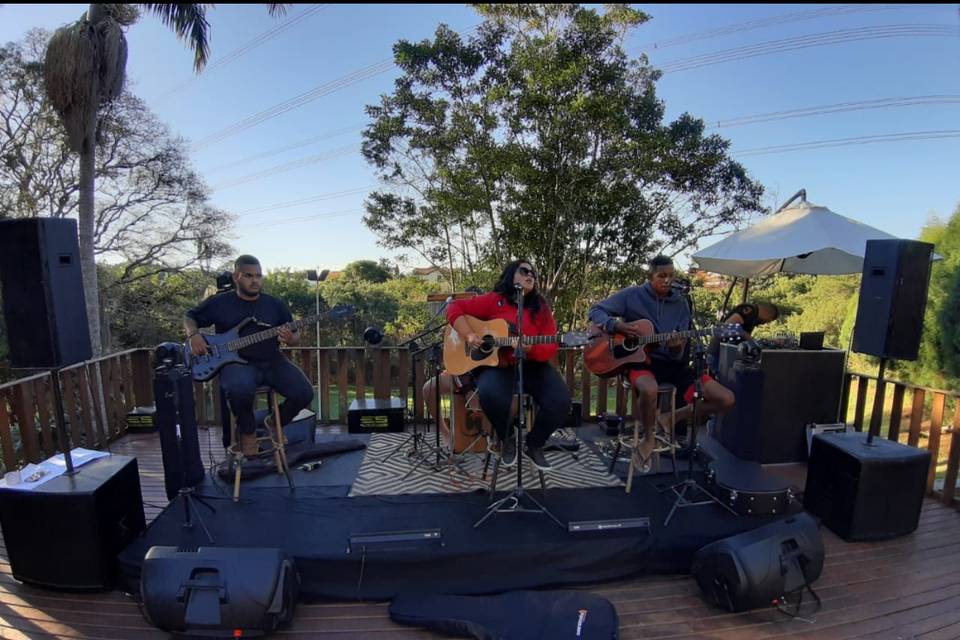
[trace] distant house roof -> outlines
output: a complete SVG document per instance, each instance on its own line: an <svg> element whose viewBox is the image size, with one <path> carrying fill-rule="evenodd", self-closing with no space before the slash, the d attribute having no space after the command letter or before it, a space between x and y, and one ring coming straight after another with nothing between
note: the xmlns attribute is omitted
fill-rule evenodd
<svg viewBox="0 0 960 640"><path fill-rule="evenodd" d="M702 270L693 269L691 272L691 276L698 279L702 279L702 286L706 289L722 289L728 287L730 280L724 275Z"/></svg>
<svg viewBox="0 0 960 640"><path fill-rule="evenodd" d="M431 267L413 268L413 275L419 275L423 276L432 274L440 271L440 267L430 266Z"/></svg>
<svg viewBox="0 0 960 640"><path fill-rule="evenodd" d="M335 280L343 275L344 271L330 271L326 277L326 281L330 281Z"/></svg>

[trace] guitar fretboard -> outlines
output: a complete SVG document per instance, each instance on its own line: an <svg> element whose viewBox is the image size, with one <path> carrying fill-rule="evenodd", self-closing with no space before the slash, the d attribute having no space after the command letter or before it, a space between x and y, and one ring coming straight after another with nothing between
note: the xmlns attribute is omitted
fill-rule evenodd
<svg viewBox="0 0 960 640"><path fill-rule="evenodd" d="M712 327L707 329L667 332L655 334L649 336L639 337L638 341L640 345L667 341L671 339L709 336L721 334L725 329L724 327Z"/></svg>
<svg viewBox="0 0 960 640"><path fill-rule="evenodd" d="M296 331L306 325L313 322L327 314L311 315L305 318L251 334L247 336L233 340L227 343L226 346L230 351L237 351L252 345L277 336L282 328L286 328L292 331Z"/></svg>
<svg viewBox="0 0 960 640"><path fill-rule="evenodd" d="M545 335L541 336L524 336L522 340L524 345L531 345L555 343L563 340L563 335ZM513 346L517 338L505 337L503 338L496 338L495 343L497 347L509 347Z"/></svg>

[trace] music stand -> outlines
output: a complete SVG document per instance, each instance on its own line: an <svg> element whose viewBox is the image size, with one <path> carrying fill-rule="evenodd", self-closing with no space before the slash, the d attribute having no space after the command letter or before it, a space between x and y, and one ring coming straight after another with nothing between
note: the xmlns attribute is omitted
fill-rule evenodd
<svg viewBox="0 0 960 640"><path fill-rule="evenodd" d="M436 342L419 349L417 341L443 328L446 323L440 325L429 327L397 346L410 348L411 371L415 372L417 356L429 352L433 353L440 342ZM397 453L405 448L407 444L412 442L412 446L408 456L417 455L420 444L426 439L426 434L419 432L416 420L412 420L413 432L388 454L377 462L384 463ZM411 375L410 378L413 385L413 404L416 409L418 405L418 391L416 381L416 375ZM437 395L437 409L439 405L439 368L434 373L434 384ZM439 446L439 411L437 410L435 416L438 431L437 446ZM445 306L444 305L427 324L431 323Z"/></svg>
<svg viewBox="0 0 960 640"><path fill-rule="evenodd" d="M568 528L542 504L526 491L523 484L522 438L526 428L525 394L523 380L523 365L525 358L525 349L523 345L522 317L524 292L520 285L516 285L516 303L518 310L516 326L517 334L517 343L514 349L517 410L517 423L515 431L517 460L516 462L517 478L516 486L505 496L489 505L486 514L474 524L473 528L478 528L487 520L498 513L541 513L546 515L562 528ZM522 503L524 499L533 503L534 507L524 507Z"/></svg>
<svg viewBox="0 0 960 640"><path fill-rule="evenodd" d="M421 453L419 461L411 468L403 478L405 480L424 464L431 456L435 456L435 462L429 467L434 471L442 470L441 458L442 446L440 440L440 413L441 407L440 394L440 377L442 362L442 341L438 341L414 353L414 355L425 352L429 352L429 360L433 365L434 391L435 399L434 414L435 444L426 444L426 433L420 434L415 431L414 436L419 436L422 440L427 450ZM417 455L416 437L414 437L414 446L408 455L412 457Z"/></svg>

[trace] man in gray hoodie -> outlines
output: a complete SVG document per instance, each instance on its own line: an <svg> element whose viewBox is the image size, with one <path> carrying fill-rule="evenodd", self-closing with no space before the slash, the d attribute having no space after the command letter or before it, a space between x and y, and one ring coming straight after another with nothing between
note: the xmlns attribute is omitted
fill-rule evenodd
<svg viewBox="0 0 960 640"><path fill-rule="evenodd" d="M687 300L672 287L675 274L672 259L660 255L651 260L647 283L626 287L589 309L589 319L609 333L639 336L640 330L627 324L642 318L651 321L657 333L689 330L691 323L691 312ZM696 375L684 357L686 339L675 337L651 350L650 357L646 363L631 366L628 376L638 397L637 405L644 436L640 451L646 468L655 445L655 421L658 383L671 383L678 389L677 403L680 408L676 414L676 421L687 419L690 415ZM702 375L702 398L698 408L698 417L729 411L734 405L734 394L708 375Z"/></svg>

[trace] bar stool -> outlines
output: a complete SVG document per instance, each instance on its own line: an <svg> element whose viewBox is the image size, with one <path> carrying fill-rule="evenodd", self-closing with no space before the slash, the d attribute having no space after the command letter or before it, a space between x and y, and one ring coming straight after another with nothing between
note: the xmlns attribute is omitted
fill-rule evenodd
<svg viewBox="0 0 960 640"><path fill-rule="evenodd" d="M285 438L280 420L279 403L276 392L270 387L258 387L255 392L256 396L266 395L268 414L264 421L264 427L266 435L257 437L258 449L261 443L268 443L266 448L259 450L256 456L245 456L242 451L237 431L236 419L231 420L231 442L227 453L231 456L235 471L233 501L238 503L240 495L240 485L243 462L253 457L260 458L272 454L277 472L284 474L291 490L295 489L285 452Z"/></svg>
<svg viewBox="0 0 960 640"><path fill-rule="evenodd" d="M676 451L678 447L675 437L676 387L670 383L658 384L654 431L655 445L651 453L655 471L660 473L660 454L670 453L674 472L676 473ZM640 459L640 432L642 422L639 415L639 402L636 389L625 374L618 376L622 386L632 391L632 397L634 405L632 432L621 431L618 436L618 440L611 463L610 472L614 470L621 449L625 447L631 450L627 477L626 492L631 492L635 468L644 466ZM664 413L670 413L670 428L665 431L660 428L660 416Z"/></svg>

